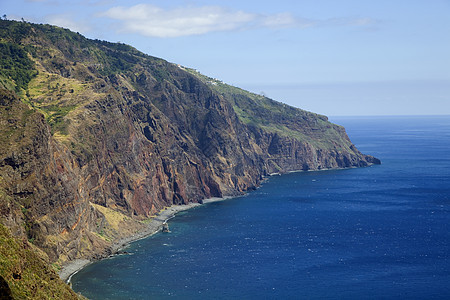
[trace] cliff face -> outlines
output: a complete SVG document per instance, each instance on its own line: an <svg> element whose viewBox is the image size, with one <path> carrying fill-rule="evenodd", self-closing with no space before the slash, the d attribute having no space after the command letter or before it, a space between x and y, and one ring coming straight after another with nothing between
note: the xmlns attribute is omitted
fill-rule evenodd
<svg viewBox="0 0 450 300"><path fill-rule="evenodd" d="M216 81L196 72L141 53L129 46L90 40L70 31L46 25L38 25L0 20L0 47L3 63L0 75L1 144L0 149L0 218L17 236L24 237L47 253L48 261L60 263L77 258L95 256L115 239L131 234L144 226L142 221L167 206L200 201L206 198L240 194L257 186L266 175L278 172L367 166L380 161L370 156L361 154L351 143L342 127L329 123L325 117L288 106Z"/></svg>

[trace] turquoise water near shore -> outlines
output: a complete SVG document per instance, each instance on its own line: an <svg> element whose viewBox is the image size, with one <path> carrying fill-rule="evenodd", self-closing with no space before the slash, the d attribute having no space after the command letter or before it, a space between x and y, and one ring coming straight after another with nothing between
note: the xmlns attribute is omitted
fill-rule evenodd
<svg viewBox="0 0 450 300"><path fill-rule="evenodd" d="M432 117L367 117L332 118L333 122L345 126L353 142L362 152L374 155L382 160L382 165L365 168L312 172L301 172L272 177L257 190L243 197L212 203L180 213L169 222L171 233L161 233L131 244L126 250L130 255L120 255L90 265L72 277L73 289L92 299L321 299L325 298L346 299L391 299L395 298L422 299L450 299L450 116Z"/></svg>

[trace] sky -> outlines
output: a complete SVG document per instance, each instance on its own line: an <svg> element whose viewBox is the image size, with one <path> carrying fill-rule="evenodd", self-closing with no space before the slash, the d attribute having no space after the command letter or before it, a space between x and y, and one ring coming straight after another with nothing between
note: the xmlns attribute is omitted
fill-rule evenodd
<svg viewBox="0 0 450 300"><path fill-rule="evenodd" d="M329 116L374 115L450 115L450 0L279 0L275 1L231 0L57 0L0 0L0 15L6 15L8 19L24 20L36 23L48 23L70 29L91 38L129 44L141 51L199 71L204 74L225 82L300 108Z"/></svg>

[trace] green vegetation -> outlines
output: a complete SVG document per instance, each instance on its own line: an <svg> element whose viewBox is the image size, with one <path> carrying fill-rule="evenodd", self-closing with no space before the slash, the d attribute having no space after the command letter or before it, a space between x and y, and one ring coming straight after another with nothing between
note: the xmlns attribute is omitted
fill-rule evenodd
<svg viewBox="0 0 450 300"><path fill-rule="evenodd" d="M32 26L29 24L24 22L20 22L5 20L0 20L0 40L7 40L13 43L17 44L23 39L30 35L31 29L32 31Z"/></svg>
<svg viewBox="0 0 450 300"><path fill-rule="evenodd" d="M68 66L67 61L83 64L93 72L105 76L129 71L143 58L151 58L132 47L121 43L113 43L97 40L90 40L77 33L71 32L70 30L49 25L35 24L14 21L0 20L0 40L3 44L16 45L22 43L30 45L27 49L18 52L18 55L26 57L28 53L44 61L46 57L53 70L63 72ZM6 66L1 66L2 70ZM5 61L2 57L1 62Z"/></svg>
<svg viewBox="0 0 450 300"><path fill-rule="evenodd" d="M27 52L21 47L17 45L7 42L0 42L0 77L2 81L10 80L14 82L14 88L16 92L27 89L28 84L33 77L37 75L37 71L34 69L34 65L33 61L29 58Z"/></svg>
<svg viewBox="0 0 450 300"><path fill-rule="evenodd" d="M130 46L123 44L117 44L96 40L95 41L99 50L95 51L96 58L102 65L99 72L103 75L108 75L120 73L130 71L139 61L140 57L140 52Z"/></svg>
<svg viewBox="0 0 450 300"><path fill-rule="evenodd" d="M77 299L81 298L74 293L67 284L60 280L53 268L49 267L45 259L45 255L38 249L25 240L21 240L14 238L6 227L0 224L0 275L7 283L14 299Z"/></svg>

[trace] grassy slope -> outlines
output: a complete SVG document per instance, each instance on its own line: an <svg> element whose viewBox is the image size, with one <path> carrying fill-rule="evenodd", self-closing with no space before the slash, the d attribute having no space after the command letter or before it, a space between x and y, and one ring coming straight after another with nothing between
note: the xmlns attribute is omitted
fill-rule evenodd
<svg viewBox="0 0 450 300"><path fill-rule="evenodd" d="M0 65L0 87L15 91L26 104L42 113L56 135L63 138L68 136L67 126L71 119L71 114L76 114L78 108L107 95L107 91L101 89L106 85L100 77L129 71L140 59L149 57L129 46L87 39L80 35L68 30L48 25L41 25L10 21L0 20L0 57L3 61Z"/></svg>
<svg viewBox="0 0 450 300"><path fill-rule="evenodd" d="M61 281L55 271L47 263L43 258L45 256L41 251L31 244L26 241L19 240L11 236L9 229L0 224L0 276L7 282L12 295L16 299L79 299L79 296L72 291L68 285Z"/></svg>

